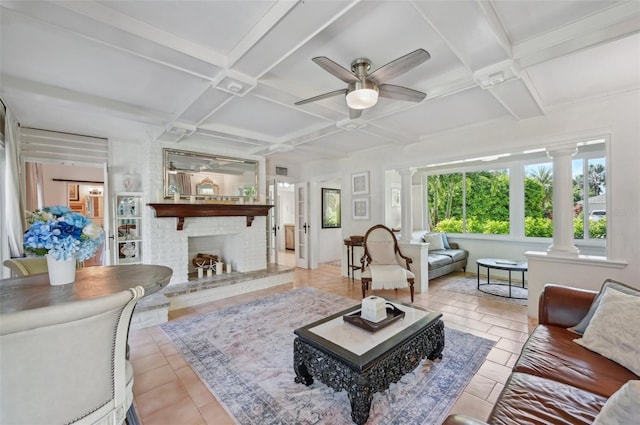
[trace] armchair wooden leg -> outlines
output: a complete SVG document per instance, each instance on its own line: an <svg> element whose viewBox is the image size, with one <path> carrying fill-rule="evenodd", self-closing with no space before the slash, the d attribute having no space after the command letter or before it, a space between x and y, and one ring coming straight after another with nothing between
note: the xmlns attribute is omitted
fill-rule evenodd
<svg viewBox="0 0 640 425"><path fill-rule="evenodd" d="M410 288L411 301L413 304L414 300L414 278L412 278L408 279L408 280Z"/></svg>
<svg viewBox="0 0 640 425"><path fill-rule="evenodd" d="M361 280L362 288L362 297L365 298L366 296L366 290L368 290L370 279L366 278L362 278Z"/></svg>

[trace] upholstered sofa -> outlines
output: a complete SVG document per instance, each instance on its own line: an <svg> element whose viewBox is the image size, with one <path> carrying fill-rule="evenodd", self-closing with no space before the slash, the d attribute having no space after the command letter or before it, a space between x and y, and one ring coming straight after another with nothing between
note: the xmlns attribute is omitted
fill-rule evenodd
<svg viewBox="0 0 640 425"><path fill-rule="evenodd" d="M595 292L547 283L540 297L539 306L539 323L526 342L509 378L488 419L488 424L601 424L616 424L637 423L639 405L639 376L620 364L573 341L582 337L567 328L583 328L582 342L587 340L586 328L596 322L596 310L602 309L604 297ZM614 353L613 357L624 355L630 358L634 368L638 366L638 341L628 341L617 347L609 342L605 344ZM478 425L486 422L460 415L450 415L442 425ZM618 419L620 415L636 414L635 419ZM627 406L619 409L620 400L627 398ZM640 291L627 287L632 294L634 290L638 303ZM605 323L603 309L597 322ZM587 315L592 315L590 324L584 325ZM637 339L638 333L634 331L626 334ZM605 281L604 287L619 282ZM622 327L617 317L614 327ZM629 395L629 388L633 388L635 392ZM589 336L593 340L594 329ZM623 346L635 343L635 347ZM616 315L607 315L611 320ZM628 318L630 312L623 312ZM602 300L594 303L594 299Z"/></svg>
<svg viewBox="0 0 640 425"><path fill-rule="evenodd" d="M457 270L464 270L465 272L469 254L467 250L460 248L457 243L449 241L445 233L431 233L424 231L414 231L412 234L412 239L430 243L428 255L428 278L431 280Z"/></svg>

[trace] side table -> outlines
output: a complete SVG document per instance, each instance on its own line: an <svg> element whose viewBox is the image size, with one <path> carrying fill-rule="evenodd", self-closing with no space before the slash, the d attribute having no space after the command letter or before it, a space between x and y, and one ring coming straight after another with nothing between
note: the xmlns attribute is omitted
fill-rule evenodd
<svg viewBox="0 0 640 425"><path fill-rule="evenodd" d="M351 236L348 238L344 239L344 243L347 248L347 272L349 278L350 276L353 282L354 278L355 270L361 269L361 267L354 264L354 247L359 246L359 247L363 246L364 236Z"/></svg>
<svg viewBox="0 0 640 425"><path fill-rule="evenodd" d="M477 267L477 289L482 292L488 293L492 295L502 296L503 295L494 294L484 291L480 287L483 285L488 285L492 284L499 285L507 285L500 283L490 283L490 269L503 270L508 271L509 276L508 285L508 296L505 298L525 299L527 298L512 297L512 279L511 275L512 271L521 272L522 274L522 288L525 288L525 273L528 269L528 265L526 261L517 261L501 259L486 258L476 259ZM487 284L480 284L480 266L487 268Z"/></svg>

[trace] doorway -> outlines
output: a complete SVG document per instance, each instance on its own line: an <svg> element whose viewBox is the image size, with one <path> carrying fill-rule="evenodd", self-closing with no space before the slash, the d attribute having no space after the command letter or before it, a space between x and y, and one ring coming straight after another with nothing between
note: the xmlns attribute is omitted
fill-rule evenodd
<svg viewBox="0 0 640 425"><path fill-rule="evenodd" d="M25 162L26 180L25 184L26 200L26 209L32 211L47 206L63 205L68 207L73 211L86 216L96 224L104 228L108 215L105 210L104 189L104 171L102 167L92 167L47 163ZM105 247L99 249L94 257L84 261L84 267L106 265Z"/></svg>
<svg viewBox="0 0 640 425"><path fill-rule="evenodd" d="M294 185L289 183L275 180L269 183L269 189L270 197L274 205L272 221L270 231L271 239L269 246L277 249L277 253L275 252L270 253L270 262L289 267L295 267L295 257L294 253L295 243L295 235L291 232L295 232L295 214L294 191Z"/></svg>

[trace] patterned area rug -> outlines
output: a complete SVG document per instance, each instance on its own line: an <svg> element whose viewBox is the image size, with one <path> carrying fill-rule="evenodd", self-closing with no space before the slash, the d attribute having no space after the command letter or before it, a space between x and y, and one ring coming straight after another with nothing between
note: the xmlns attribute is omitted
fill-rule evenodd
<svg viewBox="0 0 640 425"><path fill-rule="evenodd" d="M293 330L351 306L358 302L311 288L301 288L219 311L163 324L162 328L190 364L238 424L322 424L331 425L352 424L350 404L345 390L337 393L317 380L309 387L294 382L293 359ZM440 424L471 378L485 359L494 342L473 335L445 328L446 343L442 360L433 362L426 360L383 393L375 394L367 424Z"/></svg>
<svg viewBox="0 0 640 425"><path fill-rule="evenodd" d="M482 292L477 289L477 276L456 279L444 285L439 287L439 289L451 291L485 298L489 298L498 301L514 304L523 305L527 305L527 299L528 291L525 283L525 288L522 288L520 282L513 283L511 289L512 298L507 298L509 291L508 281L499 281L492 278L491 282L498 282L495 284L486 285L486 277L481 276L480 280Z"/></svg>

